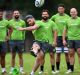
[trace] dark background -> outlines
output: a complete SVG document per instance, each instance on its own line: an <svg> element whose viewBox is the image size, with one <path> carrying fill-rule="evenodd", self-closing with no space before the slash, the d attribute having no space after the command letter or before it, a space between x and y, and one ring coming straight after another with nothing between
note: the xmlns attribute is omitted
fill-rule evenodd
<svg viewBox="0 0 80 75"><path fill-rule="evenodd" d="M71 7L76 7L80 13L80 0L45 0L45 5L44 3L43 7L39 8L36 8L34 5L34 1L36 0L0 0L0 7L5 9L8 10L18 9L22 11L22 12L26 12L26 14L30 13L28 14L33 14L37 19L41 18L39 17L42 9L48 9L50 12L50 16L55 13L57 12L57 5L60 3L64 3L66 7L66 11L68 14Z"/></svg>

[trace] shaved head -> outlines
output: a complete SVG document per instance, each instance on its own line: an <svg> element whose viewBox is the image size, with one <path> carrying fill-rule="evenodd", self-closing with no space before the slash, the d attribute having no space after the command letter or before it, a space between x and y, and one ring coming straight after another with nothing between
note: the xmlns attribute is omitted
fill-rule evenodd
<svg viewBox="0 0 80 75"><path fill-rule="evenodd" d="M71 8L70 12L71 11L77 12L77 9L75 8Z"/></svg>
<svg viewBox="0 0 80 75"><path fill-rule="evenodd" d="M71 7L70 12L71 17L76 18L78 13L76 8L72 8Z"/></svg>

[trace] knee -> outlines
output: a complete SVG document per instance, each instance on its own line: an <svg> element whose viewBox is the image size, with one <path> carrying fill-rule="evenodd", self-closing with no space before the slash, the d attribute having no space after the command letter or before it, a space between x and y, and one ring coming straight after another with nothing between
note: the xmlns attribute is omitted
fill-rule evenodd
<svg viewBox="0 0 80 75"><path fill-rule="evenodd" d="M60 57L60 53L57 53L57 57L59 58Z"/></svg>
<svg viewBox="0 0 80 75"><path fill-rule="evenodd" d="M2 59L4 59L6 54L4 53L2 53L1 56Z"/></svg>
<svg viewBox="0 0 80 75"><path fill-rule="evenodd" d="M69 54L70 57L74 57L74 52L71 51Z"/></svg>
<svg viewBox="0 0 80 75"><path fill-rule="evenodd" d="M54 58L54 53L50 53L50 58Z"/></svg>
<svg viewBox="0 0 80 75"><path fill-rule="evenodd" d="M12 54L12 59L15 59L15 56L17 55Z"/></svg>
<svg viewBox="0 0 80 75"><path fill-rule="evenodd" d="M68 57L70 55L67 53L65 53L65 56Z"/></svg>
<svg viewBox="0 0 80 75"><path fill-rule="evenodd" d="M77 51L77 52L80 57L80 47Z"/></svg>
<svg viewBox="0 0 80 75"><path fill-rule="evenodd" d="M19 55L19 59L22 59L22 55Z"/></svg>
<svg viewBox="0 0 80 75"><path fill-rule="evenodd" d="M38 64L41 64L41 58L40 57L36 57L38 58L36 59Z"/></svg>

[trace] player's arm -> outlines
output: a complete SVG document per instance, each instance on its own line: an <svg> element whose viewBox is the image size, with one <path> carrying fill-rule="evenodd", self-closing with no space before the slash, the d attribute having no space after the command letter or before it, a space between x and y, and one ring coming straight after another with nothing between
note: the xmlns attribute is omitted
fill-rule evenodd
<svg viewBox="0 0 80 75"><path fill-rule="evenodd" d="M39 28L39 26L35 24L35 25L23 28L22 27L18 28L18 30L23 31L27 30L30 31L35 30Z"/></svg>
<svg viewBox="0 0 80 75"><path fill-rule="evenodd" d="M8 36L10 37L13 31L13 29L14 28L10 27L8 29Z"/></svg>
<svg viewBox="0 0 80 75"><path fill-rule="evenodd" d="M66 40L67 30L68 29L64 28L62 37L63 41L63 45L66 46L66 43L67 45L65 38Z"/></svg>
<svg viewBox="0 0 80 75"><path fill-rule="evenodd" d="M54 46L58 45L57 44L57 37L58 35L57 30L54 30L54 35L53 33L54 37Z"/></svg>
<svg viewBox="0 0 80 75"><path fill-rule="evenodd" d="M55 15L53 15L50 19L53 21L55 21Z"/></svg>
<svg viewBox="0 0 80 75"><path fill-rule="evenodd" d="M53 22L53 31L54 41L53 45L56 46L57 46L57 38L58 34L57 30L57 26L55 22Z"/></svg>
<svg viewBox="0 0 80 75"><path fill-rule="evenodd" d="M12 27L9 26L9 21L5 22L7 23L7 29L8 29L6 38L5 39L7 42L9 40L11 35L13 31Z"/></svg>

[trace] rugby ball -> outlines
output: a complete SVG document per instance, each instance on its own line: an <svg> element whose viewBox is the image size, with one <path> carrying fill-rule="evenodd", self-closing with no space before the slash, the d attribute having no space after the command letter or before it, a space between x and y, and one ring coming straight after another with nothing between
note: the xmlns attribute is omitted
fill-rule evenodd
<svg viewBox="0 0 80 75"><path fill-rule="evenodd" d="M35 0L35 6L38 7L42 7L44 3L45 0Z"/></svg>

